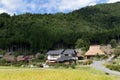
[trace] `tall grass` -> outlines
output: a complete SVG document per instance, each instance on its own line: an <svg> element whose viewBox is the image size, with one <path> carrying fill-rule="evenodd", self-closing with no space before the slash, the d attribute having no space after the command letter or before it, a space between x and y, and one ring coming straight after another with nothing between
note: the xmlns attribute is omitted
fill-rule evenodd
<svg viewBox="0 0 120 80"><path fill-rule="evenodd" d="M106 75L103 73L93 69L86 69L88 68L84 69L19 69L15 68L17 69L0 69L0 80L115 80L117 79L113 76Z"/></svg>

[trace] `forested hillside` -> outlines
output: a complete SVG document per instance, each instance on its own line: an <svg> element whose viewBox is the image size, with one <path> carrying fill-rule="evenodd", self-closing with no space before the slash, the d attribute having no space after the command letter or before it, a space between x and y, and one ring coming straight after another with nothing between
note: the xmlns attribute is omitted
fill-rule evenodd
<svg viewBox="0 0 120 80"><path fill-rule="evenodd" d="M65 13L49 14L34 14L28 13L19 15L15 15L11 16L6 13L4 13L0 14L0 48L9 51L22 51L22 52L26 51L37 52L50 49L63 48L73 48L75 43L78 38L80 38L90 43L91 44L103 44L110 43L108 42L112 39L116 39L119 40L120 36L120 3L116 3L112 4L100 4L95 6L91 6L80 9L66 14Z"/></svg>

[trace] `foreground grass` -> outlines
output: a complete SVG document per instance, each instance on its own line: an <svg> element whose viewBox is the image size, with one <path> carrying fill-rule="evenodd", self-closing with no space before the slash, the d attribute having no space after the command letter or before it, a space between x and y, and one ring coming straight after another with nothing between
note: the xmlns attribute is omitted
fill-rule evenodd
<svg viewBox="0 0 120 80"><path fill-rule="evenodd" d="M87 68L73 69L37 69L39 68L33 69L28 69L18 68L10 69L11 68L4 69L6 68L2 69L4 68L0 69L0 80L116 80L115 76L107 75L104 74L104 73L91 68Z"/></svg>

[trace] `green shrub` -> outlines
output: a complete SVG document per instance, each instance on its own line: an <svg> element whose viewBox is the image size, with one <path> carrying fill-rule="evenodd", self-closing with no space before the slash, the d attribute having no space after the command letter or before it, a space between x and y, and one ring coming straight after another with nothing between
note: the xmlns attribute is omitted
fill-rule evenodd
<svg viewBox="0 0 120 80"><path fill-rule="evenodd" d="M120 71L120 65L116 64L117 65L113 64L107 64L106 67L112 70L119 71Z"/></svg>
<svg viewBox="0 0 120 80"><path fill-rule="evenodd" d="M71 64L59 63L52 63L48 65L54 68L70 68L75 69L75 64Z"/></svg>
<svg viewBox="0 0 120 80"><path fill-rule="evenodd" d="M0 53L1 55L5 55L6 53L6 51L1 49L0 48Z"/></svg>
<svg viewBox="0 0 120 80"><path fill-rule="evenodd" d="M109 57L105 55L101 55L97 54L96 56L91 59L97 60L101 60L106 59Z"/></svg>
<svg viewBox="0 0 120 80"><path fill-rule="evenodd" d="M88 64L92 64L94 62L91 60L90 59Z"/></svg>
<svg viewBox="0 0 120 80"><path fill-rule="evenodd" d="M77 68L75 67L76 65L75 64L71 64L70 67L73 69Z"/></svg>
<svg viewBox="0 0 120 80"><path fill-rule="evenodd" d="M38 56L33 60L31 61L36 62L44 62L46 59L46 55L45 54L41 54Z"/></svg>
<svg viewBox="0 0 120 80"><path fill-rule="evenodd" d="M13 63L11 64L17 67L19 67L25 64L24 62L15 62L17 63Z"/></svg>
<svg viewBox="0 0 120 80"><path fill-rule="evenodd" d="M5 59L0 59L0 65L3 66L5 65L6 61Z"/></svg>
<svg viewBox="0 0 120 80"><path fill-rule="evenodd" d="M65 68L69 68L70 65L69 64L65 64L63 63L61 67Z"/></svg>

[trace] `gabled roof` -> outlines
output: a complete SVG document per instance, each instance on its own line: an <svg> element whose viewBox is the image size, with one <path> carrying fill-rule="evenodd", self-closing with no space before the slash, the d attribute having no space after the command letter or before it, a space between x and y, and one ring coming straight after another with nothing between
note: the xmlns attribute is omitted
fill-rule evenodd
<svg viewBox="0 0 120 80"><path fill-rule="evenodd" d="M105 53L100 49L100 45L94 45L90 46L89 50L84 54L87 56L93 56L99 54L100 55L104 55Z"/></svg>
<svg viewBox="0 0 120 80"><path fill-rule="evenodd" d="M50 55L51 54L62 54L64 50L65 49L61 49L59 50L51 50L46 53L46 54Z"/></svg>
<svg viewBox="0 0 120 80"><path fill-rule="evenodd" d="M75 49L75 53L76 52L78 57L81 56L82 56L83 51L80 49Z"/></svg>
<svg viewBox="0 0 120 80"><path fill-rule="evenodd" d="M75 53L74 49L68 49L64 51L63 54L75 54Z"/></svg>

